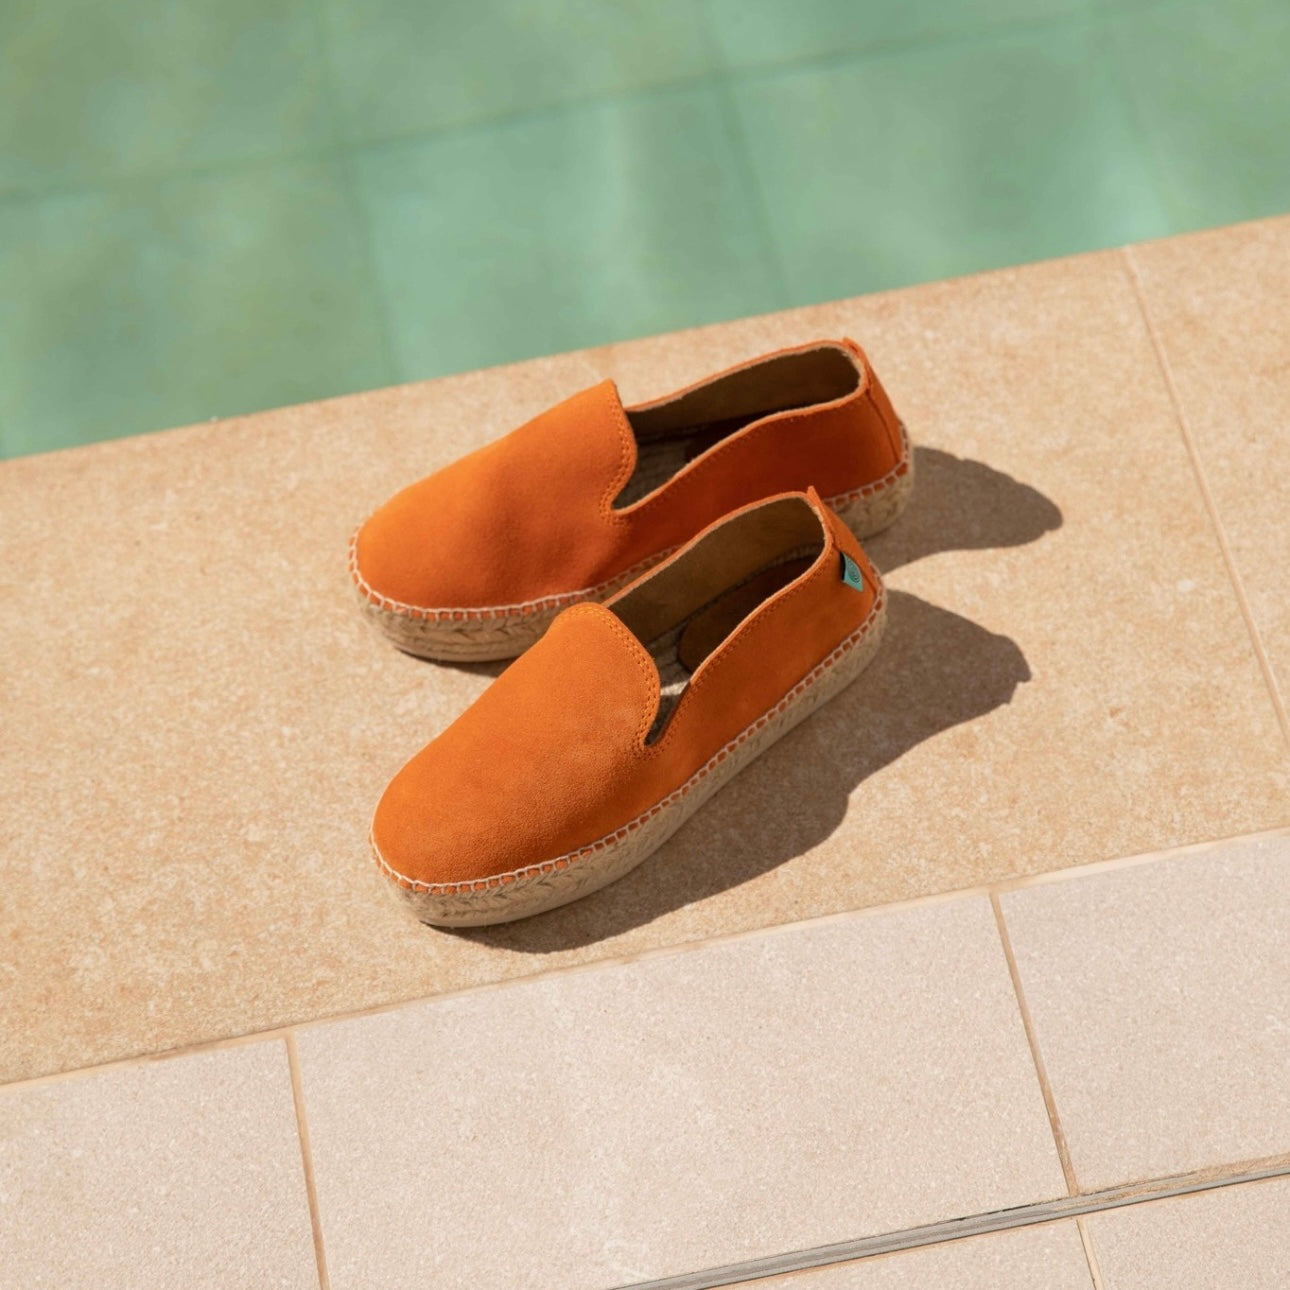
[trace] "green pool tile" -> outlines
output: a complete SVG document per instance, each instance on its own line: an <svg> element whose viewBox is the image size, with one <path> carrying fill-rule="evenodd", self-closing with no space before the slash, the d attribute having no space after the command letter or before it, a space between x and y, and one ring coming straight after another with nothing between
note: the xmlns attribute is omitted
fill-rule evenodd
<svg viewBox="0 0 1290 1290"><path fill-rule="evenodd" d="M1171 217L1170 231L1183 231L1290 211L1290 5L1284 0L1225 0L1222 4L1186 3L1146 12L1119 15L1108 23L1106 46L1113 70L1131 107Z"/></svg>
<svg viewBox="0 0 1290 1290"><path fill-rule="evenodd" d="M9 454L33 452L382 385L392 380L358 220L335 164L299 164L279 169L254 167L232 174L0 202L0 420Z"/></svg>
<svg viewBox="0 0 1290 1290"><path fill-rule="evenodd" d="M321 0L328 50L347 131L352 139L377 139L495 119L573 101L692 79L711 69L701 16L692 0L615 0L610 4L581 0Z"/></svg>
<svg viewBox="0 0 1290 1290"><path fill-rule="evenodd" d="M1088 28L1082 24L1040 35L1010 35L815 68L789 69L742 78L735 94L792 297L798 302L822 300L1086 250L1157 235L1167 224L1159 199Z"/></svg>
<svg viewBox="0 0 1290 1290"><path fill-rule="evenodd" d="M367 152L358 163L359 182L374 236L380 278L403 379L415 379L777 308L783 303L768 261L754 200L733 150L718 90L660 92Z"/></svg>
<svg viewBox="0 0 1290 1290"><path fill-rule="evenodd" d="M1094 0L867 0L864 4L851 0L701 0L725 65L733 69L758 67L873 51L891 45L930 42L1014 23L1024 23L1087 12Z"/></svg>
<svg viewBox="0 0 1290 1290"><path fill-rule="evenodd" d="M329 114L312 0L73 0L69 3L11 0L0 7L0 191L93 182L121 175L226 163L312 147L329 140Z"/></svg>

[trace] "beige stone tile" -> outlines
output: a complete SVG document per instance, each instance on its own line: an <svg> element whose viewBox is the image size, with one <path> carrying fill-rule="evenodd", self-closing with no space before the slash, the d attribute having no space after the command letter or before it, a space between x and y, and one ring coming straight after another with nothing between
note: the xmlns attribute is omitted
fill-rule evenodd
<svg viewBox="0 0 1290 1290"><path fill-rule="evenodd" d="M742 1283L749 1290L931 1290L1062 1290L1094 1290L1076 1223L1068 1220L957 1240L790 1275Z"/></svg>
<svg viewBox="0 0 1290 1290"><path fill-rule="evenodd" d="M6 664L0 671L0 1000L0 1082L239 1033L473 981L494 971L478 950L426 931L389 900L367 854L365 830L385 782L417 744L453 719L488 683L478 670L428 667L389 648L359 619L348 582L345 553L352 526L402 480L454 458L498 425L533 413L596 374L577 358L441 383L434 392L405 388L0 464L0 630Z"/></svg>
<svg viewBox="0 0 1290 1290"><path fill-rule="evenodd" d="M1130 252L1192 436L1258 630L1267 651L1283 706L1290 703L1290 596L1286 592L1284 572L1290 562L1290 318L1290 216L1136 247Z"/></svg>
<svg viewBox="0 0 1290 1290"><path fill-rule="evenodd" d="M245 1045L0 1091L0 1286L7 1290L134 1290L245 1286L317 1288L318 1277L287 1059L281 1042Z"/></svg>
<svg viewBox="0 0 1290 1290"><path fill-rule="evenodd" d="M1090 1215L1086 1221L1105 1290L1283 1290L1290 1282L1290 1180L1284 1177L1212 1190Z"/></svg>
<svg viewBox="0 0 1290 1290"><path fill-rule="evenodd" d="M523 1287L601 1288L1063 1195L1063 1179L989 902L977 896L909 910L836 919L462 995L302 1031L298 1043L322 1226L333 1285Z"/></svg>
<svg viewBox="0 0 1290 1290"><path fill-rule="evenodd" d="M1290 838L1283 836L1031 887L1005 895L1001 903L1037 1038L1080 1188L1086 1190L1290 1153L1290 935Z"/></svg>
<svg viewBox="0 0 1290 1290"><path fill-rule="evenodd" d="M567 964L1127 853L1290 823L1286 752L1194 480L1122 257L1113 253L1015 270L150 437L0 464L0 695L5 736L0 742L0 992L0 1078L9 1079L420 996ZM386 896L366 852L369 813L392 772L484 688L488 671L428 666L392 651L360 622L347 587L344 552L351 527L390 491L608 372L636 399L772 345L842 331L864 339L920 443L920 483L908 515L872 548L894 586L888 641L864 680L768 753L635 874L581 904L493 932L458 935L422 928Z"/></svg>
<svg viewBox="0 0 1290 1290"><path fill-rule="evenodd" d="M891 636L866 679L742 776L747 792L726 793L670 849L683 863L630 877L618 899L666 908L663 897L634 894L654 882L702 896L730 875L744 880L733 896L742 911L758 902L815 914L832 903L862 904L1290 823L1290 786L1285 749L1122 257L1114 252L802 310L803 331L853 334L865 343L921 450L915 500L897 526L867 545L893 587ZM724 326L714 352L680 337L659 339L647 375L665 385L775 342L777 318ZM645 389L632 372L636 350L593 352L631 397ZM1212 722L1236 761L1214 764ZM779 791L786 807L764 818L754 805ZM702 860L716 848L724 857L716 872ZM587 915L570 909L545 927ZM1201 616L1198 595L1213 597Z"/></svg>

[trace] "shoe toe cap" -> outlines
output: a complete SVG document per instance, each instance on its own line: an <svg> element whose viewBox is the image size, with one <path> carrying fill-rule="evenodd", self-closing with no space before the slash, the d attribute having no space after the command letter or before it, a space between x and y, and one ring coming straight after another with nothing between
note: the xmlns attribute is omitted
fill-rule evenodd
<svg viewBox="0 0 1290 1290"><path fill-rule="evenodd" d="M452 563L451 530L437 520L441 509L435 506L433 480L425 480L393 496L362 524L351 540L350 567L355 584L369 601L393 608L438 608L452 605L452 596L457 590L441 574Z"/></svg>

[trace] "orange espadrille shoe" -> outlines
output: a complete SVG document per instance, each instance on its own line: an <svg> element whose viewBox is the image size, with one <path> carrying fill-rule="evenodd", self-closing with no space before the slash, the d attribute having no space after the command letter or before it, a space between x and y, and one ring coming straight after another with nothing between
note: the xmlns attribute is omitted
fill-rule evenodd
<svg viewBox="0 0 1290 1290"><path fill-rule="evenodd" d="M502 674L466 712L403 767L386 790L374 816L370 841L380 868L426 923L475 926L510 921L561 905L605 886L644 860L745 764L858 676L878 648L885 621L885 596L880 580L849 530L813 490L762 500L721 520L605 604L587 603L561 612L544 638Z"/></svg>
<svg viewBox="0 0 1290 1290"><path fill-rule="evenodd" d="M363 524L351 541L350 572L367 613L401 649L427 658L479 660L514 657L538 639L561 610L580 601L602 601L725 513L771 495L813 487L862 539L890 524L902 508L912 486L912 459L907 435L861 349L853 341L823 341L787 349L728 370L657 401L624 409L612 380L584 390L513 432L398 493Z"/></svg>

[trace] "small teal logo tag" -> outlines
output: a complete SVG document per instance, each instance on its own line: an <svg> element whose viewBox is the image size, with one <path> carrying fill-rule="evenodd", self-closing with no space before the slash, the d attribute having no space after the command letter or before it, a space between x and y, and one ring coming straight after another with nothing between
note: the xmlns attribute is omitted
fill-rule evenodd
<svg viewBox="0 0 1290 1290"><path fill-rule="evenodd" d="M864 583L860 568L854 560L844 552L840 552L842 580L849 586L858 591L864 591Z"/></svg>

